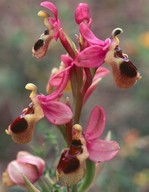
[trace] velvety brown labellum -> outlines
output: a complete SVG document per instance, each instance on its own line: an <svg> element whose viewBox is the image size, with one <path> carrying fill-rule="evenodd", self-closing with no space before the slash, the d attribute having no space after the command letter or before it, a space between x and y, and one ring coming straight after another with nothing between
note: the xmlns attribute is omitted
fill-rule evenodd
<svg viewBox="0 0 149 192"><path fill-rule="evenodd" d="M79 160L75 157L78 157L76 156L82 153L82 149L81 147L82 145L80 140L73 140L69 150L64 151L59 162L57 169L59 171L63 171L65 174L74 172L75 171L79 168L80 164Z"/></svg>
<svg viewBox="0 0 149 192"><path fill-rule="evenodd" d="M18 134L26 130L28 126L28 124L24 117L20 117L20 116L14 120L10 126L11 131L16 134Z"/></svg>
<svg viewBox="0 0 149 192"><path fill-rule="evenodd" d="M124 61L121 63L119 69L120 67L120 72L125 75L129 77L133 78L137 76L137 69L129 59L124 55L123 56L122 50L121 48L117 46L115 49L115 57L118 58L122 58Z"/></svg>
<svg viewBox="0 0 149 192"><path fill-rule="evenodd" d="M28 123L24 117L25 117L25 115L29 114L33 114L34 112L34 108L33 103L30 103L28 107L28 108L25 109L20 116L15 119L10 126L11 131L16 134L19 133L20 133L26 130L28 126Z"/></svg>
<svg viewBox="0 0 149 192"><path fill-rule="evenodd" d="M127 76L129 77L133 77L132 78L137 76L137 68L132 64L130 60L126 61L124 61L124 62L120 64L120 69L121 73L122 73Z"/></svg>
<svg viewBox="0 0 149 192"><path fill-rule="evenodd" d="M69 152L70 151L64 151L64 153L62 155L57 168L58 172L62 172L61 171L65 173L66 174L72 173L74 172L79 168L80 164L79 160L74 156L70 155Z"/></svg>
<svg viewBox="0 0 149 192"><path fill-rule="evenodd" d="M44 35L49 35L49 30L47 28L44 32Z"/></svg>
<svg viewBox="0 0 149 192"><path fill-rule="evenodd" d="M41 39L40 39L35 43L34 48L35 52L36 51L41 48L44 44L44 41Z"/></svg>

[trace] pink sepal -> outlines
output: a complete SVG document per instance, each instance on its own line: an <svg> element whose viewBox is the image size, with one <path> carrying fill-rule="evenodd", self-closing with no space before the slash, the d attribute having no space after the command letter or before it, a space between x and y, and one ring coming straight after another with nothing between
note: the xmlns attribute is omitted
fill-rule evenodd
<svg viewBox="0 0 149 192"><path fill-rule="evenodd" d="M46 1L44 1L40 3L40 6L44 7L50 10L54 15L57 20L58 14L58 12L56 7L52 2Z"/></svg>
<svg viewBox="0 0 149 192"><path fill-rule="evenodd" d="M84 96L83 103L84 104L85 104L90 95L91 95L96 88L98 84L102 79L104 77L108 74L109 74L110 71L107 69L103 67L99 67L96 71L96 72L91 85L87 90Z"/></svg>
<svg viewBox="0 0 149 192"><path fill-rule="evenodd" d="M75 64L80 67L92 68L96 68L102 65L103 64L106 53L107 52L103 50L103 48L97 45L93 45L85 49L79 53L78 54L75 60Z"/></svg>
<svg viewBox="0 0 149 192"><path fill-rule="evenodd" d="M89 159L95 162L104 162L110 160L115 156L116 156L118 152L120 147L119 147L118 143L114 141L111 141L101 140L98 139L93 141L92 140L88 141L87 144L87 148L89 152Z"/></svg>
<svg viewBox="0 0 149 192"><path fill-rule="evenodd" d="M92 111L89 118L86 129L85 130L85 137L87 140L88 141L94 140L99 138L102 134L104 130L105 126L105 119L106 121L104 109L100 106L96 106Z"/></svg>
<svg viewBox="0 0 149 192"><path fill-rule="evenodd" d="M39 99L43 112L45 116L48 120L50 122L53 124L57 125L61 125L67 123L72 119L72 115L73 115L71 110L66 104L56 101L46 101L45 103L43 96L42 98L40 97Z"/></svg>

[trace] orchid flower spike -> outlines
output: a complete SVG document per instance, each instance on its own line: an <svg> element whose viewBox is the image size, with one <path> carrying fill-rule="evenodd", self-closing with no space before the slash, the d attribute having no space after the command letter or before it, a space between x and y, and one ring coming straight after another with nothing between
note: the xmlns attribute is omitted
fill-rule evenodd
<svg viewBox="0 0 149 192"><path fill-rule="evenodd" d="M113 75L116 85L120 88L128 88L133 86L137 81L137 80L141 79L140 73L139 73L137 69L129 59L127 55L123 53L121 48L119 46L119 40L117 36L118 35L123 32L121 28L117 28L112 31L111 40L112 41L108 51L105 58L105 62L110 65L112 69Z"/></svg>
<svg viewBox="0 0 149 192"><path fill-rule="evenodd" d="M8 127L8 129L6 129L6 133L12 137L13 141L20 144L24 144L30 142L32 139L34 133L35 125L44 115L41 107L38 101L37 94L37 88L34 84L30 83L26 85L26 89L31 91L30 97L32 101L27 108L25 108L22 112Z"/></svg>
<svg viewBox="0 0 149 192"><path fill-rule="evenodd" d="M85 165L85 161L88 157L88 152L86 148L86 144L84 139L82 136L82 128L79 124L75 124L72 129L72 142L70 147L63 150L57 168L56 173L58 180L64 184L64 185L69 186L73 185L77 183L82 179L84 175Z"/></svg>
<svg viewBox="0 0 149 192"><path fill-rule="evenodd" d="M9 163L5 172L3 172L2 179L2 181L5 186L9 186L18 185L25 186L25 182L23 178L23 176L26 176L29 180L32 184L33 183L42 175L45 168L45 164L44 160L37 156L35 156L25 151L21 151L19 152L18 152L16 160L14 160Z"/></svg>

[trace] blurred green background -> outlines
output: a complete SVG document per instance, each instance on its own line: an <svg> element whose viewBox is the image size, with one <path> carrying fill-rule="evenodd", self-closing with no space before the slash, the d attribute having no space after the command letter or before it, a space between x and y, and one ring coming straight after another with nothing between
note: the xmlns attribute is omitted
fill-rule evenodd
<svg viewBox="0 0 149 192"><path fill-rule="evenodd" d="M113 138L119 142L121 147L119 155L111 161L105 164L103 170L97 180L91 191L96 192L100 191L105 192L149 192L149 72L148 68L149 58L149 0L127 0L123 1L119 0L85 0L90 6L93 22L92 29L99 38L104 39L110 36L112 30L117 27L121 27L125 32L120 36L121 47L140 71L142 78L133 88L125 90L117 88L114 83L111 74L105 77L85 106L83 111L82 124L85 124L88 116L91 110L96 104L100 104L105 108L107 121L106 124L106 134L111 129ZM18 145L14 144L10 137L5 134L5 130L12 121L29 103L28 92L24 88L27 83L31 82L37 85L40 92L45 93L45 87L52 67L59 64L60 55L65 52L59 42L57 43L53 42L49 49L48 53L42 61L32 57L31 49L35 42L43 31L45 29L42 18L37 16L37 12L41 9L39 5L41 1L37 0L26 0L22 1L12 0L1 0L0 5L1 9L0 14L0 89L1 96L0 101L0 181L2 172L6 169L8 162L15 159L17 151L22 150L31 150L30 145ZM57 0L53 1L59 10L59 17L66 32L75 40L74 34L78 32L78 27L74 21L73 15L76 5L82 1L64 0L65 1ZM45 126L55 138L48 140L50 146L46 155L49 165L54 159L50 150L57 151L61 151L61 145L55 142L60 136L58 132L48 123L43 121L37 127L37 140L32 142L32 145L38 146L42 139L39 136ZM0 185L0 192L23 192L23 188L7 188L3 189ZM55 147L52 147L52 143L55 143ZM37 153L41 151L33 150Z"/></svg>

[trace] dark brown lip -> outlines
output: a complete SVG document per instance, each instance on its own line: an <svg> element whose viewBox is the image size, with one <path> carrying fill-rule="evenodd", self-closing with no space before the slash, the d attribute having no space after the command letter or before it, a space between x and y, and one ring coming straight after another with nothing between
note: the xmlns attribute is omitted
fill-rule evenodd
<svg viewBox="0 0 149 192"><path fill-rule="evenodd" d="M45 42L41 39L40 39L35 43L34 48L35 52L36 51L42 47L44 43Z"/></svg>
<svg viewBox="0 0 149 192"><path fill-rule="evenodd" d="M11 131L16 134L20 133L26 130L28 126L28 124L24 117L19 116L19 117L14 120L10 126Z"/></svg>
<svg viewBox="0 0 149 192"><path fill-rule="evenodd" d="M137 69L133 64L128 58L129 57L126 57L123 53L121 48L117 46L115 49L115 54L113 55L117 58L122 58L123 60L123 61L120 65L120 72L125 75L132 78L137 76Z"/></svg>
<svg viewBox="0 0 149 192"><path fill-rule="evenodd" d="M19 117L18 117L11 123L10 128L13 133L17 134L22 132L26 130L28 126L28 123L25 118L25 115L30 114L34 114L34 107L33 103L30 103L28 107L29 108L27 108L23 111Z"/></svg>
<svg viewBox="0 0 149 192"><path fill-rule="evenodd" d="M124 61L124 62L120 64L120 69L121 73L122 73L129 77L133 78L137 76L137 70L135 66L134 66L130 60L126 61Z"/></svg>

